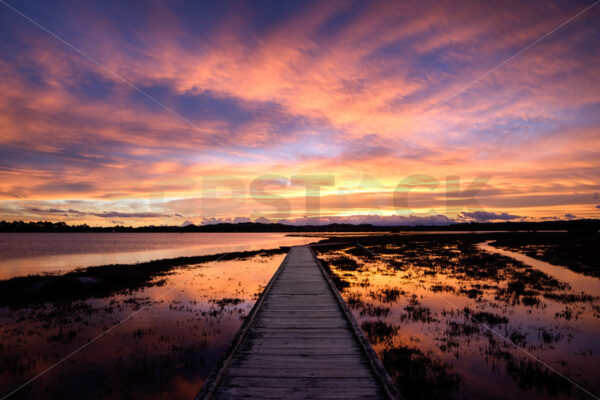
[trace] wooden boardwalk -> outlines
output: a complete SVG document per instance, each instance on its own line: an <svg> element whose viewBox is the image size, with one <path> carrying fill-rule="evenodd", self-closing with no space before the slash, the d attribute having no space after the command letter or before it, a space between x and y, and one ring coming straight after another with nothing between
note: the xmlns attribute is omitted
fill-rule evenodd
<svg viewBox="0 0 600 400"><path fill-rule="evenodd" d="M317 398L338 399L387 399L400 397L390 378L335 287L308 246L299 246L291 249L244 323L221 364L211 375L198 395L196 399L233 399L250 398L273 399L313 399Z"/></svg>

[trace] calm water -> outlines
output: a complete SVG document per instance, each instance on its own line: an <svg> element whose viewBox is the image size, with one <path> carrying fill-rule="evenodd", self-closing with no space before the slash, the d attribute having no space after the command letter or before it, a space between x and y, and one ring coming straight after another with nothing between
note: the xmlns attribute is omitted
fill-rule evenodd
<svg viewBox="0 0 600 400"><path fill-rule="evenodd" d="M86 266L115 264L120 263L125 264L177 257L213 254L224 252L266 249L310 243L317 239L299 236L287 236L283 233L0 233L0 279L5 279L34 274L63 272Z"/></svg>
<svg viewBox="0 0 600 400"><path fill-rule="evenodd" d="M142 310L72 357L10 397L17 399L126 399L133 398L158 399L167 397L171 399L192 399L222 356L259 294L283 259L284 255L271 256L257 256L247 260L213 262L174 270L161 285L103 298L60 305L47 304L14 310L0 307L0 399L10 392L134 312Z"/></svg>
<svg viewBox="0 0 600 400"><path fill-rule="evenodd" d="M568 283L572 290L587 293L594 296L600 296L600 279L588 276L572 271L565 267L554 265L544 261L538 260L521 253L498 248L490 245L495 240L490 240L485 242L478 244L478 248L488 252L503 255L517 260L533 267L561 281Z"/></svg>

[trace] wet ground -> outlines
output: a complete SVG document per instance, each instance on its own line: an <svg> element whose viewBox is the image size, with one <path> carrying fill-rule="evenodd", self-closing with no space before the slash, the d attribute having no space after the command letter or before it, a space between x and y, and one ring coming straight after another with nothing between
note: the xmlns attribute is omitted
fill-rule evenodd
<svg viewBox="0 0 600 400"><path fill-rule="evenodd" d="M157 273L135 275L137 284L128 289L101 280L115 277L104 270L93 273L83 271L73 279L88 285L103 287L99 296L88 296L77 290L76 295L58 296L55 302L41 302L32 293L60 277L29 278L19 282L25 286L23 301L4 302L0 307L0 397L4 396L93 339L98 338L67 360L47 372L15 393L9 398L82 399L111 398L157 398L192 399L214 366L218 363L254 302L285 256L280 252L256 252L227 257L221 261L205 260L201 264L179 263L161 265ZM133 313L132 317L100 337L97 336ZM14 287L15 281L4 281L6 288Z"/></svg>
<svg viewBox="0 0 600 400"><path fill-rule="evenodd" d="M474 235L424 235L408 237L367 237L347 246L318 247L319 258L324 261L338 287L393 378L407 399L485 398L490 399L522 398L539 399L594 398L587 392L600 394L600 299L592 294L575 290L567 283L511 258L482 251L477 244L491 237Z"/></svg>

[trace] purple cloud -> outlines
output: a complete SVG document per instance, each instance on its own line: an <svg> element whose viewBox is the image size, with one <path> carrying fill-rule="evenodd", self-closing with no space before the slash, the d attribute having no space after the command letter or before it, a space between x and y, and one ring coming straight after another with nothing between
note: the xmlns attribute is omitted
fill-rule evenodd
<svg viewBox="0 0 600 400"><path fill-rule="evenodd" d="M502 213L498 213L482 211L477 211L475 212L462 212L460 215L461 218L468 219L472 219L478 222L486 222L488 221L499 220L507 221L524 218L521 216L515 215L506 213L506 212Z"/></svg>

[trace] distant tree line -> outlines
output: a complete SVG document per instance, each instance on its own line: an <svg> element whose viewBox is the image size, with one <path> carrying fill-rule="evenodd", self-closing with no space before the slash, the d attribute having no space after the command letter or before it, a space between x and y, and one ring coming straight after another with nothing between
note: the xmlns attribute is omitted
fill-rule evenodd
<svg viewBox="0 0 600 400"><path fill-rule="evenodd" d="M309 225L300 226L275 223L266 224L262 223L225 223L206 225L168 226L150 226L136 227L119 225L108 227L93 227L86 224L76 225L69 225L64 222L39 221L35 222L13 221L0 221L0 232L368 232L437 231L484 231L495 230L516 231L563 230L590 233L600 231L600 219L581 219L579 220L531 222L486 222L460 223L442 226L425 225L411 226L377 226L369 224L347 224Z"/></svg>

